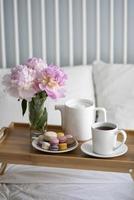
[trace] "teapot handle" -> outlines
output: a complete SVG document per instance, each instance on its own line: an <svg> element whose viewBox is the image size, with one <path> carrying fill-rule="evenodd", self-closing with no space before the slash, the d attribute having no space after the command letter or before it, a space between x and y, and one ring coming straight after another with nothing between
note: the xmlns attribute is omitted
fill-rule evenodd
<svg viewBox="0 0 134 200"><path fill-rule="evenodd" d="M107 120L107 113L105 108L101 107L95 107L94 109L95 111L99 111L103 112L104 122L108 121Z"/></svg>
<svg viewBox="0 0 134 200"><path fill-rule="evenodd" d="M59 110L61 113L61 123L63 131L65 128L65 118L64 120L65 116L64 113L65 111L64 110L65 106L63 105L55 105L55 110Z"/></svg>

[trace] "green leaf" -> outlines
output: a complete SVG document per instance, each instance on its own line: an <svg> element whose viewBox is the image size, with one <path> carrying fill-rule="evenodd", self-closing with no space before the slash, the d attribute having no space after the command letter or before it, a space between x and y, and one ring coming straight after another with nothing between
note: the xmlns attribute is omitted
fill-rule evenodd
<svg viewBox="0 0 134 200"><path fill-rule="evenodd" d="M27 108L27 102L24 98L21 103L22 111L23 117L25 113Z"/></svg>

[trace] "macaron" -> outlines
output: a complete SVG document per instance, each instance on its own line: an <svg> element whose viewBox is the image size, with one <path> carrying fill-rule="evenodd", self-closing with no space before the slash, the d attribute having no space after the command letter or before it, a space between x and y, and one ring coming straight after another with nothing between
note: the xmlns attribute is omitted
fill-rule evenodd
<svg viewBox="0 0 134 200"><path fill-rule="evenodd" d="M67 139L66 136L60 136L59 138L58 136L59 142L60 143L65 143Z"/></svg>
<svg viewBox="0 0 134 200"><path fill-rule="evenodd" d="M52 138L50 141L51 146L52 145L56 145L54 144L58 145L59 143L59 139L57 138Z"/></svg>
<svg viewBox="0 0 134 200"><path fill-rule="evenodd" d="M54 138L57 138L57 133L53 131L48 131L44 133L44 140L46 141L50 141Z"/></svg>
<svg viewBox="0 0 134 200"><path fill-rule="evenodd" d="M67 144L67 146L68 148L73 147L76 143L75 139L73 138L67 138L67 142L66 140Z"/></svg>
<svg viewBox="0 0 134 200"><path fill-rule="evenodd" d="M70 134L66 134L66 138L69 139L67 138L72 138L74 137Z"/></svg>
<svg viewBox="0 0 134 200"><path fill-rule="evenodd" d="M50 143L48 142L42 142L42 147L43 149L48 150L50 146Z"/></svg>
<svg viewBox="0 0 134 200"><path fill-rule="evenodd" d="M39 140L38 143L37 141L38 146L42 148L42 142L44 142Z"/></svg>
<svg viewBox="0 0 134 200"><path fill-rule="evenodd" d="M67 149L67 143L60 143L59 146L59 150L62 150L60 151L65 150Z"/></svg>
<svg viewBox="0 0 134 200"><path fill-rule="evenodd" d="M58 151L59 150L59 146L55 144L54 145L50 145L50 148L48 148L52 151Z"/></svg>
<svg viewBox="0 0 134 200"><path fill-rule="evenodd" d="M64 133L62 132L57 132L57 137L65 136L64 135Z"/></svg>
<svg viewBox="0 0 134 200"><path fill-rule="evenodd" d="M44 135L39 135L38 137L38 141L43 141L44 139Z"/></svg>

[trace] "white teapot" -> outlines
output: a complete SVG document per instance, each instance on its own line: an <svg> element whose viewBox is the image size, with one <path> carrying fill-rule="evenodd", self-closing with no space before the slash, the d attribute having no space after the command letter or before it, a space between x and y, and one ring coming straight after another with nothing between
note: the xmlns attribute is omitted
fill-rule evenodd
<svg viewBox="0 0 134 200"><path fill-rule="evenodd" d="M64 105L55 105L55 109L60 111L61 113L62 129L66 132L64 133L70 134L78 140L81 141L83 141L91 139L91 126L95 121L96 111L102 111L104 115L104 121L106 121L106 112L105 108L97 107L95 107L93 102L91 100L85 99L70 99L72 100L68 100Z"/></svg>

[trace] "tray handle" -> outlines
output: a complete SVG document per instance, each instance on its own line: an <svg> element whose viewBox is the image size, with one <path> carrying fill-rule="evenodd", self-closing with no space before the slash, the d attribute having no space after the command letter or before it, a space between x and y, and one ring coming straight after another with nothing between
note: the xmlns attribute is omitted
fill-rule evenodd
<svg viewBox="0 0 134 200"><path fill-rule="evenodd" d="M1 143L5 140L7 133L5 130L8 128L6 127L2 127L0 130L0 143Z"/></svg>

